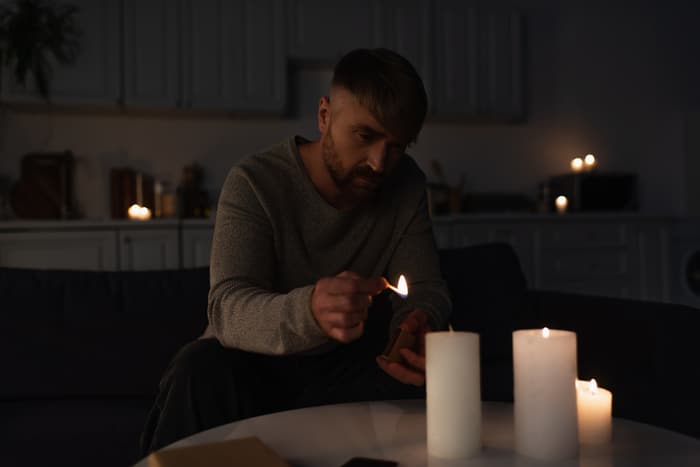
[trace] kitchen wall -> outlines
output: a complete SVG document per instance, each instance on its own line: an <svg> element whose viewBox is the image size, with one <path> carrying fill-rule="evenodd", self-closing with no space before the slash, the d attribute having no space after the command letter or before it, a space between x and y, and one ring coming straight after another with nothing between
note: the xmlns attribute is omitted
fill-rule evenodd
<svg viewBox="0 0 700 467"><path fill-rule="evenodd" d="M491 124L428 122L411 152L429 175L430 160L438 159L453 183L464 173L469 191L516 191L535 196L537 183L551 175L567 171L570 158L592 151L598 157L601 170L634 172L639 174L642 212L658 214L700 214L689 181L699 178L695 138L687 132L699 127L688 124L700 108L700 92L694 84L700 82L697 58L700 42L694 31L694 21L700 9L691 2L670 1L614 2L588 2L581 4L523 0L506 3L521 6L526 22L527 122ZM215 195L231 165L242 156L298 132L312 139L316 134L312 111L329 75L328 70L301 70L297 94L301 106L297 119L248 119L178 115L174 110L156 116L122 115L115 111L83 113L21 111L4 109L0 114L0 173L18 178L20 156L28 152L70 149L77 155L76 177L78 202L87 218L108 217L109 167L126 164L176 184L182 166L195 161L205 169L205 186Z"/></svg>

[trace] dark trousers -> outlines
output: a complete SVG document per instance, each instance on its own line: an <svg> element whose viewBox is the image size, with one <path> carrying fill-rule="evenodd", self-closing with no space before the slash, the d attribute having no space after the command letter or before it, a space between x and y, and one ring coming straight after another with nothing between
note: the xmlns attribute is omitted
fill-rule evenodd
<svg viewBox="0 0 700 467"><path fill-rule="evenodd" d="M425 397L424 389L402 384L388 375L376 365L375 358L382 351L388 336L388 317L390 312L383 306L373 306L362 338L352 343L342 345L327 354L308 356L267 356L224 347L215 339L202 339L188 344L177 353L160 382L159 393L147 421L141 441L141 449L144 456L182 438L207 429L234 421L283 410L343 402L416 398Z"/></svg>

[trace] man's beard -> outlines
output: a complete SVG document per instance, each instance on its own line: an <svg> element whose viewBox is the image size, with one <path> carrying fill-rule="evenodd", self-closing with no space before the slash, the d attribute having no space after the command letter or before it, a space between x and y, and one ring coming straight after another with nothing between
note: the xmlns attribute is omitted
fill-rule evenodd
<svg viewBox="0 0 700 467"><path fill-rule="evenodd" d="M330 131L329 130L322 143L322 156L326 167L331 177L345 198L352 201L362 201L372 196L378 189L384 177L378 174L367 164L357 165L344 174L341 160L336 150ZM352 182L360 182L359 184Z"/></svg>

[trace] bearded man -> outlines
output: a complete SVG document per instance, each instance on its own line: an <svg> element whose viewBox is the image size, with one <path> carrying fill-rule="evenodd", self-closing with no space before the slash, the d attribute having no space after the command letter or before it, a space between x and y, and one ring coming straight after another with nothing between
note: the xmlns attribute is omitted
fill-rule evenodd
<svg viewBox="0 0 700 467"><path fill-rule="evenodd" d="M452 306L441 275L426 198L425 176L405 150L417 139L427 112L427 96L420 76L405 58L387 49L358 49L344 55L335 67L329 95L320 98L318 109L319 140L310 141L297 135L239 161L228 174L219 199L211 253L208 329L203 337L181 349L162 378L159 393L141 441L144 454L202 430L244 418L306 406L355 401L425 397L424 333L445 328ZM399 362L379 356L397 328L416 336L417 345L401 349ZM404 299L386 288L402 274L409 280L409 294Z"/></svg>

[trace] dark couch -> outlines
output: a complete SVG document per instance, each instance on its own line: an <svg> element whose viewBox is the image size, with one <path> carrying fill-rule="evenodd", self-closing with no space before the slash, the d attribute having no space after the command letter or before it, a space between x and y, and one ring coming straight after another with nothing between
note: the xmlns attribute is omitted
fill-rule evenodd
<svg viewBox="0 0 700 467"><path fill-rule="evenodd" d="M206 325L207 269L142 272L43 271L0 268L0 355L3 377L0 386L0 465L125 466L138 460L138 439L160 377L172 355L183 345L198 336ZM512 330L546 326L578 332L579 375L583 378L596 377L600 385L614 391L614 415L662 426L700 438L698 382L700 378L694 370L695 335L700 323L700 311L683 306L528 290L514 251L503 243L440 251L443 271L454 299L453 328L480 332L482 349L482 399L512 401Z"/></svg>

